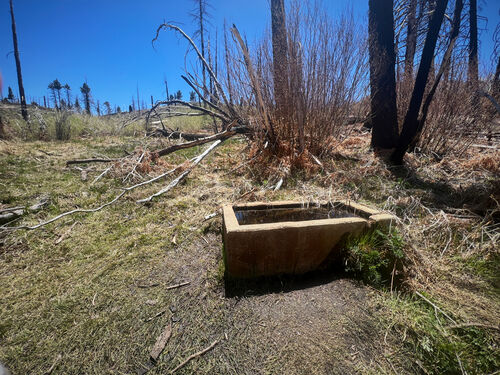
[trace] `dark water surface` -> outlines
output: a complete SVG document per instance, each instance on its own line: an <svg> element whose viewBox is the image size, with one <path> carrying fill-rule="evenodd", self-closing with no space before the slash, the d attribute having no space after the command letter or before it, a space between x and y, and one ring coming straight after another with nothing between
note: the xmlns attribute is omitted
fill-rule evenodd
<svg viewBox="0 0 500 375"><path fill-rule="evenodd" d="M301 207L297 208L282 208L250 209L238 210L237 207L234 211L239 224L241 225L258 224L280 222L317 220L334 218L357 217L356 215L344 209L331 207Z"/></svg>

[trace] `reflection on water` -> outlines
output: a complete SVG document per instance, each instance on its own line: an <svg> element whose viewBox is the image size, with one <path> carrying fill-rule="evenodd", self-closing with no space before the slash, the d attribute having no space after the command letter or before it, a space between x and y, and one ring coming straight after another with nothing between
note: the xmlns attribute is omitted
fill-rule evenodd
<svg viewBox="0 0 500 375"><path fill-rule="evenodd" d="M257 224L292 221L303 221L335 218L356 217L356 215L344 209L329 206L327 207L311 207L289 208L252 209L238 210L237 207L234 211L239 224L242 225Z"/></svg>

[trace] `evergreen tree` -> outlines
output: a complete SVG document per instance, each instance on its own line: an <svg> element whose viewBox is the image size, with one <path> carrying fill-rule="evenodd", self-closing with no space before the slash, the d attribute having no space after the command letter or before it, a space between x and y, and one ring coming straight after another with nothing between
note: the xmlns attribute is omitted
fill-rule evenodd
<svg viewBox="0 0 500 375"><path fill-rule="evenodd" d="M178 100L182 100L182 93L179 89L176 93L176 99Z"/></svg>
<svg viewBox="0 0 500 375"><path fill-rule="evenodd" d="M116 110L116 113L121 113L121 109L119 105Z"/></svg>
<svg viewBox="0 0 500 375"><path fill-rule="evenodd" d="M191 91L190 94L190 102L195 102L196 100L196 95L194 91Z"/></svg>
<svg viewBox="0 0 500 375"><path fill-rule="evenodd" d="M79 113L80 113L81 109L80 104L78 98L78 96L75 100L74 106L76 111Z"/></svg>
<svg viewBox="0 0 500 375"><path fill-rule="evenodd" d="M8 90L8 94L7 98L9 102L14 102L15 98L12 88L9 85Z"/></svg>

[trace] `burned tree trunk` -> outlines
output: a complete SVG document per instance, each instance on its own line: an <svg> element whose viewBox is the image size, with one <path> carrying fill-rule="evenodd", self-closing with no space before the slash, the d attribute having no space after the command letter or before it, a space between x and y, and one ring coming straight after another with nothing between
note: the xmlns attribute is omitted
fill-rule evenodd
<svg viewBox="0 0 500 375"><path fill-rule="evenodd" d="M12 25L12 33L14 49L14 53L16 64L18 82L22 116L25 121L29 120L24 89L22 75L18 44L16 26L13 8L13 4L12 0L10 0L10 9Z"/></svg>
<svg viewBox="0 0 500 375"><path fill-rule="evenodd" d="M287 67L288 53L287 35L286 26L285 15L284 0L271 0L272 35L273 65L274 93L276 105L282 117L287 108L286 100L288 88L288 71Z"/></svg>
<svg viewBox="0 0 500 375"><path fill-rule="evenodd" d="M405 78L408 79L412 78L413 74L413 66L415 53L416 49L417 35L417 28L416 15L417 1L410 1L408 17L407 34L406 42L405 61Z"/></svg>
<svg viewBox="0 0 500 375"><path fill-rule="evenodd" d="M371 114L372 134L371 145L376 149L390 149L396 146L398 134L396 94L395 67L394 30L393 7L393 0L369 0L369 51L370 73L371 105Z"/></svg>
<svg viewBox="0 0 500 375"><path fill-rule="evenodd" d="M434 56L434 52L439 32L444 16L448 0L437 0L435 8L430 20L419 67L408 110L405 117L401 134L399 138L398 144L396 149L391 156L392 162L396 164L402 164L403 158L413 140L417 134L419 127L418 122L418 118L431 66Z"/></svg>
<svg viewBox="0 0 500 375"><path fill-rule="evenodd" d="M434 82L426 97L422 106L421 114L418 127L417 134L412 141L410 150L416 145L426 121L429 108L441 79L450 65L453 50L459 35L463 5L463 0L456 0L451 32L450 33L450 40Z"/></svg>
<svg viewBox="0 0 500 375"><path fill-rule="evenodd" d="M477 19L477 0L470 0L469 9L469 27L470 31L469 48L468 71L468 82L471 94L471 106L475 119L476 119L478 112L479 99L478 90L478 42Z"/></svg>

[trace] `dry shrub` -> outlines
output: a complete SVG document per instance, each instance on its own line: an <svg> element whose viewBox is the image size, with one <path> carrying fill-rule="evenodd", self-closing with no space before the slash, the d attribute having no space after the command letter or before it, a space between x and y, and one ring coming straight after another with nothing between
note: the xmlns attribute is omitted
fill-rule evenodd
<svg viewBox="0 0 500 375"><path fill-rule="evenodd" d="M465 164L466 167L471 169L478 170L485 170L490 172L496 174L500 175L500 152L498 151L492 154L483 155L479 155L468 161Z"/></svg>
<svg viewBox="0 0 500 375"><path fill-rule="evenodd" d="M242 62L232 64L229 71L232 90L241 90L231 95L242 98L243 107L249 112L250 124L255 130L254 142L256 149L262 152L255 165L266 163L269 168L269 174L276 172L276 169L292 171L297 168L306 170L306 174L314 173L319 166L312 156L321 158L328 156L332 150L331 137L337 138L351 128L345 126L350 115L361 106L355 106L360 100L366 80L366 52L364 35L358 32L359 28L351 12L345 12L337 20L333 20L316 4L294 1L290 7L286 21L287 25L288 46L286 60L285 92L279 92L279 101L275 96L272 46L270 34L266 35L254 53L252 61L257 77L256 83L248 87L248 82L252 82L249 72ZM262 104L258 103L257 92L262 98Z"/></svg>

